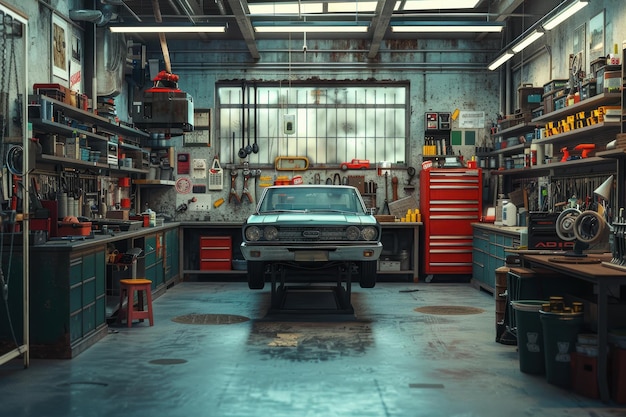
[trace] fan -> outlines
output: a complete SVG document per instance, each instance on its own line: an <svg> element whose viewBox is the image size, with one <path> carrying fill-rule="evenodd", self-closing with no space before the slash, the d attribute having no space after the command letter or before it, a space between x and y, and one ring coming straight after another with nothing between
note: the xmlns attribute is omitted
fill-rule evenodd
<svg viewBox="0 0 626 417"><path fill-rule="evenodd" d="M569 208L560 213L556 221L556 233L563 241L575 241L573 251L567 252L564 256L573 257L583 257L587 256L583 251L590 248L591 245L601 243L608 243L608 229L607 224L603 217L598 213L591 210L581 211L575 208Z"/></svg>

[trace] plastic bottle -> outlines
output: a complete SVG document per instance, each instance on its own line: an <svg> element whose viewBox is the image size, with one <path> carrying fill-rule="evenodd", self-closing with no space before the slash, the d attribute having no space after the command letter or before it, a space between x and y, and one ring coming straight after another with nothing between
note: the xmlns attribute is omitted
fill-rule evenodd
<svg viewBox="0 0 626 417"><path fill-rule="evenodd" d="M148 208L145 213L148 214L149 218L149 227L155 227L156 225L156 212L155 212Z"/></svg>

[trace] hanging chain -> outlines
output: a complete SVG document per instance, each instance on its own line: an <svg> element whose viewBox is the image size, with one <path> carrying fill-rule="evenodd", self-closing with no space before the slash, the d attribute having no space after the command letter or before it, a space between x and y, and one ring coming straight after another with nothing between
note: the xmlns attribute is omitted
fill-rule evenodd
<svg viewBox="0 0 626 417"><path fill-rule="evenodd" d="M11 25L12 31L10 41L10 53L9 74L8 78L10 83L11 71L14 71L15 75L15 93L16 115L15 122L19 127L19 131L22 132L23 124L23 119L22 109L23 101L26 97L21 97L20 91L19 76L19 72L17 66L16 56L15 49L15 40L16 36L13 32L13 24Z"/></svg>
<svg viewBox="0 0 626 417"><path fill-rule="evenodd" d="M2 101L0 110L2 114L2 124L0 134L0 145L4 145L4 141L8 108L8 95L5 76L6 74L6 70L5 66L6 62L7 37L6 22L6 15L2 13L2 22L0 30L2 31L2 43L0 47L1 60L0 69L0 92L5 94L4 100ZM2 163L4 163L4 146L0 146L0 154Z"/></svg>

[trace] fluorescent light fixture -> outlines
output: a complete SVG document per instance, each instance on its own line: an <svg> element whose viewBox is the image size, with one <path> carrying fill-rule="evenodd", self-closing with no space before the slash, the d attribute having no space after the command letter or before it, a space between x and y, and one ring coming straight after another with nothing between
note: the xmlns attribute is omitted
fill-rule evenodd
<svg viewBox="0 0 626 417"><path fill-rule="evenodd" d="M377 2L375 1L354 1L350 2L328 2L327 5L329 13L334 13L367 12L373 12L376 10Z"/></svg>
<svg viewBox="0 0 626 417"><path fill-rule="evenodd" d="M181 26L155 25L153 26L110 26L109 28L111 32L118 33L218 33L225 32L225 26L191 26L193 25Z"/></svg>
<svg viewBox="0 0 626 417"><path fill-rule="evenodd" d="M529 35L523 39L518 43L512 46L511 50L515 53L521 52L525 48L530 45L536 40L540 38L545 34L542 30L535 30Z"/></svg>
<svg viewBox="0 0 626 417"><path fill-rule="evenodd" d="M550 18L542 25L545 30L551 30L570 17L583 8L588 5L588 0L576 0L570 4L557 13L557 14Z"/></svg>
<svg viewBox="0 0 626 417"><path fill-rule="evenodd" d="M448 1L440 0L406 0L402 9L403 11L412 10L426 10L449 9L467 9L474 8L478 4L479 0L446 0Z"/></svg>
<svg viewBox="0 0 626 417"><path fill-rule="evenodd" d="M501 32L503 29L503 24L496 22L450 22L428 21L422 21L420 22L392 22L390 26L393 32L414 32L431 33L435 32L439 33L462 32Z"/></svg>
<svg viewBox="0 0 626 417"><path fill-rule="evenodd" d="M323 3L319 2L280 2L276 3L248 3L248 7L251 15L294 15L323 13Z"/></svg>
<svg viewBox="0 0 626 417"><path fill-rule="evenodd" d="M498 68L503 64L514 56L514 53L511 51L506 51L489 65L488 69L492 71Z"/></svg>
<svg viewBox="0 0 626 417"><path fill-rule="evenodd" d="M259 33L296 33L300 32L313 33L364 33L368 31L368 24L356 24L352 22L348 23L344 22L322 22L285 22L281 24L276 24L269 22L258 22L254 24L254 30Z"/></svg>

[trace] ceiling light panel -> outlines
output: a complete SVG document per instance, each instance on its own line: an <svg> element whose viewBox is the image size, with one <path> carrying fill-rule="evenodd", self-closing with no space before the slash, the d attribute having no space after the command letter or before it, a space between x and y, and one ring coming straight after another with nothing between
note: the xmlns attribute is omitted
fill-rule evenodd
<svg viewBox="0 0 626 417"><path fill-rule="evenodd" d="M254 25L254 30L259 33L330 33L363 33L368 31L368 25L343 24L313 24L313 22L302 23L300 22L296 23L279 25L273 24L263 24L260 22Z"/></svg>
<svg viewBox="0 0 626 417"><path fill-rule="evenodd" d="M551 30L570 17L583 8L588 5L588 0L575 0L575 1L560 11L552 17L549 18L546 22L542 24L543 28L547 30Z"/></svg>
<svg viewBox="0 0 626 417"><path fill-rule="evenodd" d="M478 4L479 0L407 0L401 10L407 11L412 10L427 10L450 9L469 9L473 8Z"/></svg>
<svg viewBox="0 0 626 417"><path fill-rule="evenodd" d="M515 53L521 52L524 49L535 41L540 38L544 35L543 31L538 30L533 32L517 44L513 45L511 49Z"/></svg>
<svg viewBox="0 0 626 417"><path fill-rule="evenodd" d="M495 60L488 66L488 69L492 71L498 68L503 64L514 56L514 53L511 51L507 51L500 56Z"/></svg>
<svg viewBox="0 0 626 417"><path fill-rule="evenodd" d="M248 7L251 15L288 15L311 14L320 14L324 12L324 4L320 2L304 2L300 3L296 2L279 2L277 3L248 3Z"/></svg>
<svg viewBox="0 0 626 417"><path fill-rule="evenodd" d="M376 11L377 1L354 1L352 2L331 2L327 3L328 13L341 13L372 12Z"/></svg>
<svg viewBox="0 0 626 417"><path fill-rule="evenodd" d="M110 26L109 28L111 32L118 33L221 33L225 32L225 26L194 26L190 25L184 26L166 26L156 25L154 26Z"/></svg>
<svg viewBox="0 0 626 417"><path fill-rule="evenodd" d="M408 33L412 32L427 33L453 33L474 32L493 32L497 33L503 31L503 24L496 22L453 22L443 22L438 21L434 22L423 21L415 22L403 21L405 22L392 22L390 26L393 32L402 33L400 32Z"/></svg>

